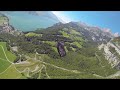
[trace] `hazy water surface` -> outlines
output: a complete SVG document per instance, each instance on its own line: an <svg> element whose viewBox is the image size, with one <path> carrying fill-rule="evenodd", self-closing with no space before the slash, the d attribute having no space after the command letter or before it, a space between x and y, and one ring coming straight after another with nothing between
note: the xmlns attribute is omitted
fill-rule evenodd
<svg viewBox="0 0 120 90"><path fill-rule="evenodd" d="M34 30L38 28L45 28L53 25L53 24L57 23L57 22L47 17L40 16L34 15L24 12L11 12L13 13L9 13L5 14L9 17L9 20L10 24L14 26L16 29L23 31L30 31Z"/></svg>

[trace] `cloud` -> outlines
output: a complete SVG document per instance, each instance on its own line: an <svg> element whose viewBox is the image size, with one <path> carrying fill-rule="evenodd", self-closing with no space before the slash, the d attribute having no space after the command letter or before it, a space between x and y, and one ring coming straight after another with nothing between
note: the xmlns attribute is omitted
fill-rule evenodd
<svg viewBox="0 0 120 90"><path fill-rule="evenodd" d="M104 32L109 32L112 31L108 28L103 28Z"/></svg>
<svg viewBox="0 0 120 90"><path fill-rule="evenodd" d="M114 32L114 37L118 37L119 35L119 33L117 31L115 34Z"/></svg>
<svg viewBox="0 0 120 90"><path fill-rule="evenodd" d="M69 18L66 18L68 17L63 14L65 12L61 11L52 11L52 13L56 15L59 19L62 19L59 21L63 21L63 23L67 23L71 21Z"/></svg>

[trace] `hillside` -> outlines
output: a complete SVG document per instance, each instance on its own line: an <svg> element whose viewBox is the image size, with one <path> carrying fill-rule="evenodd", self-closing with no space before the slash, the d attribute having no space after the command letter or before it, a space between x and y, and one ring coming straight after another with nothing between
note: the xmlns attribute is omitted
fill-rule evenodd
<svg viewBox="0 0 120 90"><path fill-rule="evenodd" d="M11 34L16 35L22 34L22 32L20 32L17 30L11 25L10 26L9 19L9 18L3 14L1 12L0 15L0 33L7 33Z"/></svg>
<svg viewBox="0 0 120 90"><path fill-rule="evenodd" d="M11 25L6 15L0 14L0 54L1 52L0 59L0 78L3 79L12 79L10 78L17 79L97 79L104 78L102 79L110 78L114 79L115 78L119 78L120 76L119 72L120 68L120 37L114 37L114 36L111 32L107 32L99 27L89 26L85 24L78 22L72 22L64 24L62 23L57 23L50 27L46 28L40 28L31 31L23 32L22 33L18 31ZM57 48L59 42L62 42L61 47L60 47L63 53L65 51L66 54L62 56L60 55L58 47ZM42 14L40 13L32 12L28 12L30 14L35 15ZM6 27L8 28L3 28Z"/></svg>
<svg viewBox="0 0 120 90"><path fill-rule="evenodd" d="M18 76L12 76L10 77L2 75L1 78L7 78L36 79L42 79L40 78L47 79L51 78L57 79L55 78L62 79L72 79L93 78L116 78L115 74L119 71L118 66L119 59L112 57L108 60L108 56L112 55L107 52L115 53L109 50L107 51L110 45L113 45L108 43L112 42L113 36L103 32L102 30L95 28L98 31L92 30L94 29L89 30L77 24L71 22L66 24L59 23L55 24L51 27L43 29L38 29L34 31L29 32L25 32L21 35L14 36L14 35L7 33L1 33L0 36L0 40L6 42L9 46L10 50L18 57L13 61L15 63L9 67L6 73L4 74L9 73L9 69L14 71L14 72ZM66 53L67 54L63 57L60 56L57 49L57 42L61 42L59 41L64 41L64 46ZM115 54L115 57L119 57L119 55ZM12 69L12 67L16 68L17 69ZM109 61L113 59L113 62ZM91 39L93 38L93 35L95 39ZM94 34L97 33L98 35Z"/></svg>

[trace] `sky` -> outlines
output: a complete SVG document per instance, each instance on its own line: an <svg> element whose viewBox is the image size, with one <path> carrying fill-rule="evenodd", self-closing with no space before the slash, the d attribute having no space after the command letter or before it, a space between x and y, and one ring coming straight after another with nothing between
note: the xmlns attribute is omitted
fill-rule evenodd
<svg viewBox="0 0 120 90"><path fill-rule="evenodd" d="M119 31L120 23L120 11L52 11L55 15L63 20L63 21L67 23L67 22L74 21L78 21L83 22L89 25L97 26L102 28L106 28L110 29L111 32L116 34L119 33L120 35L120 29Z"/></svg>

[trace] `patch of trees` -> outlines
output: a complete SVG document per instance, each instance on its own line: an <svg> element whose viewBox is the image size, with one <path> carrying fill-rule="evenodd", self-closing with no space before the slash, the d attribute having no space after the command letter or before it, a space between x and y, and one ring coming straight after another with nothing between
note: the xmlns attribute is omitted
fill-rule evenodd
<svg viewBox="0 0 120 90"><path fill-rule="evenodd" d="M25 36L25 31L23 35L19 35L15 36L10 34L4 33L0 34L0 40L3 41L7 42L9 45L13 47L14 46L18 46L18 53L22 54L23 53L35 53L35 49L39 54L49 54L47 55L53 58L59 58L59 54L53 50L51 46L48 44L43 42L46 41L56 41L54 42L61 41L70 43L74 42L74 41L68 38L62 36L62 34L58 31L62 29L60 26L60 28L54 27L55 28L40 29L42 30L31 31L31 32L42 34L42 38L41 36L33 36L29 37ZM72 48L69 47L72 47L77 48L76 46L66 45L64 46L67 46L68 51L72 51ZM26 34L28 33L27 31Z"/></svg>
<svg viewBox="0 0 120 90"><path fill-rule="evenodd" d="M94 57L95 56L95 52L98 50L97 47L97 46L89 44L90 43L85 43L83 46L83 48L77 50L77 52L85 56L90 57Z"/></svg>
<svg viewBox="0 0 120 90"><path fill-rule="evenodd" d="M110 46L110 48L109 48L111 53L115 53L116 52L115 48Z"/></svg>

